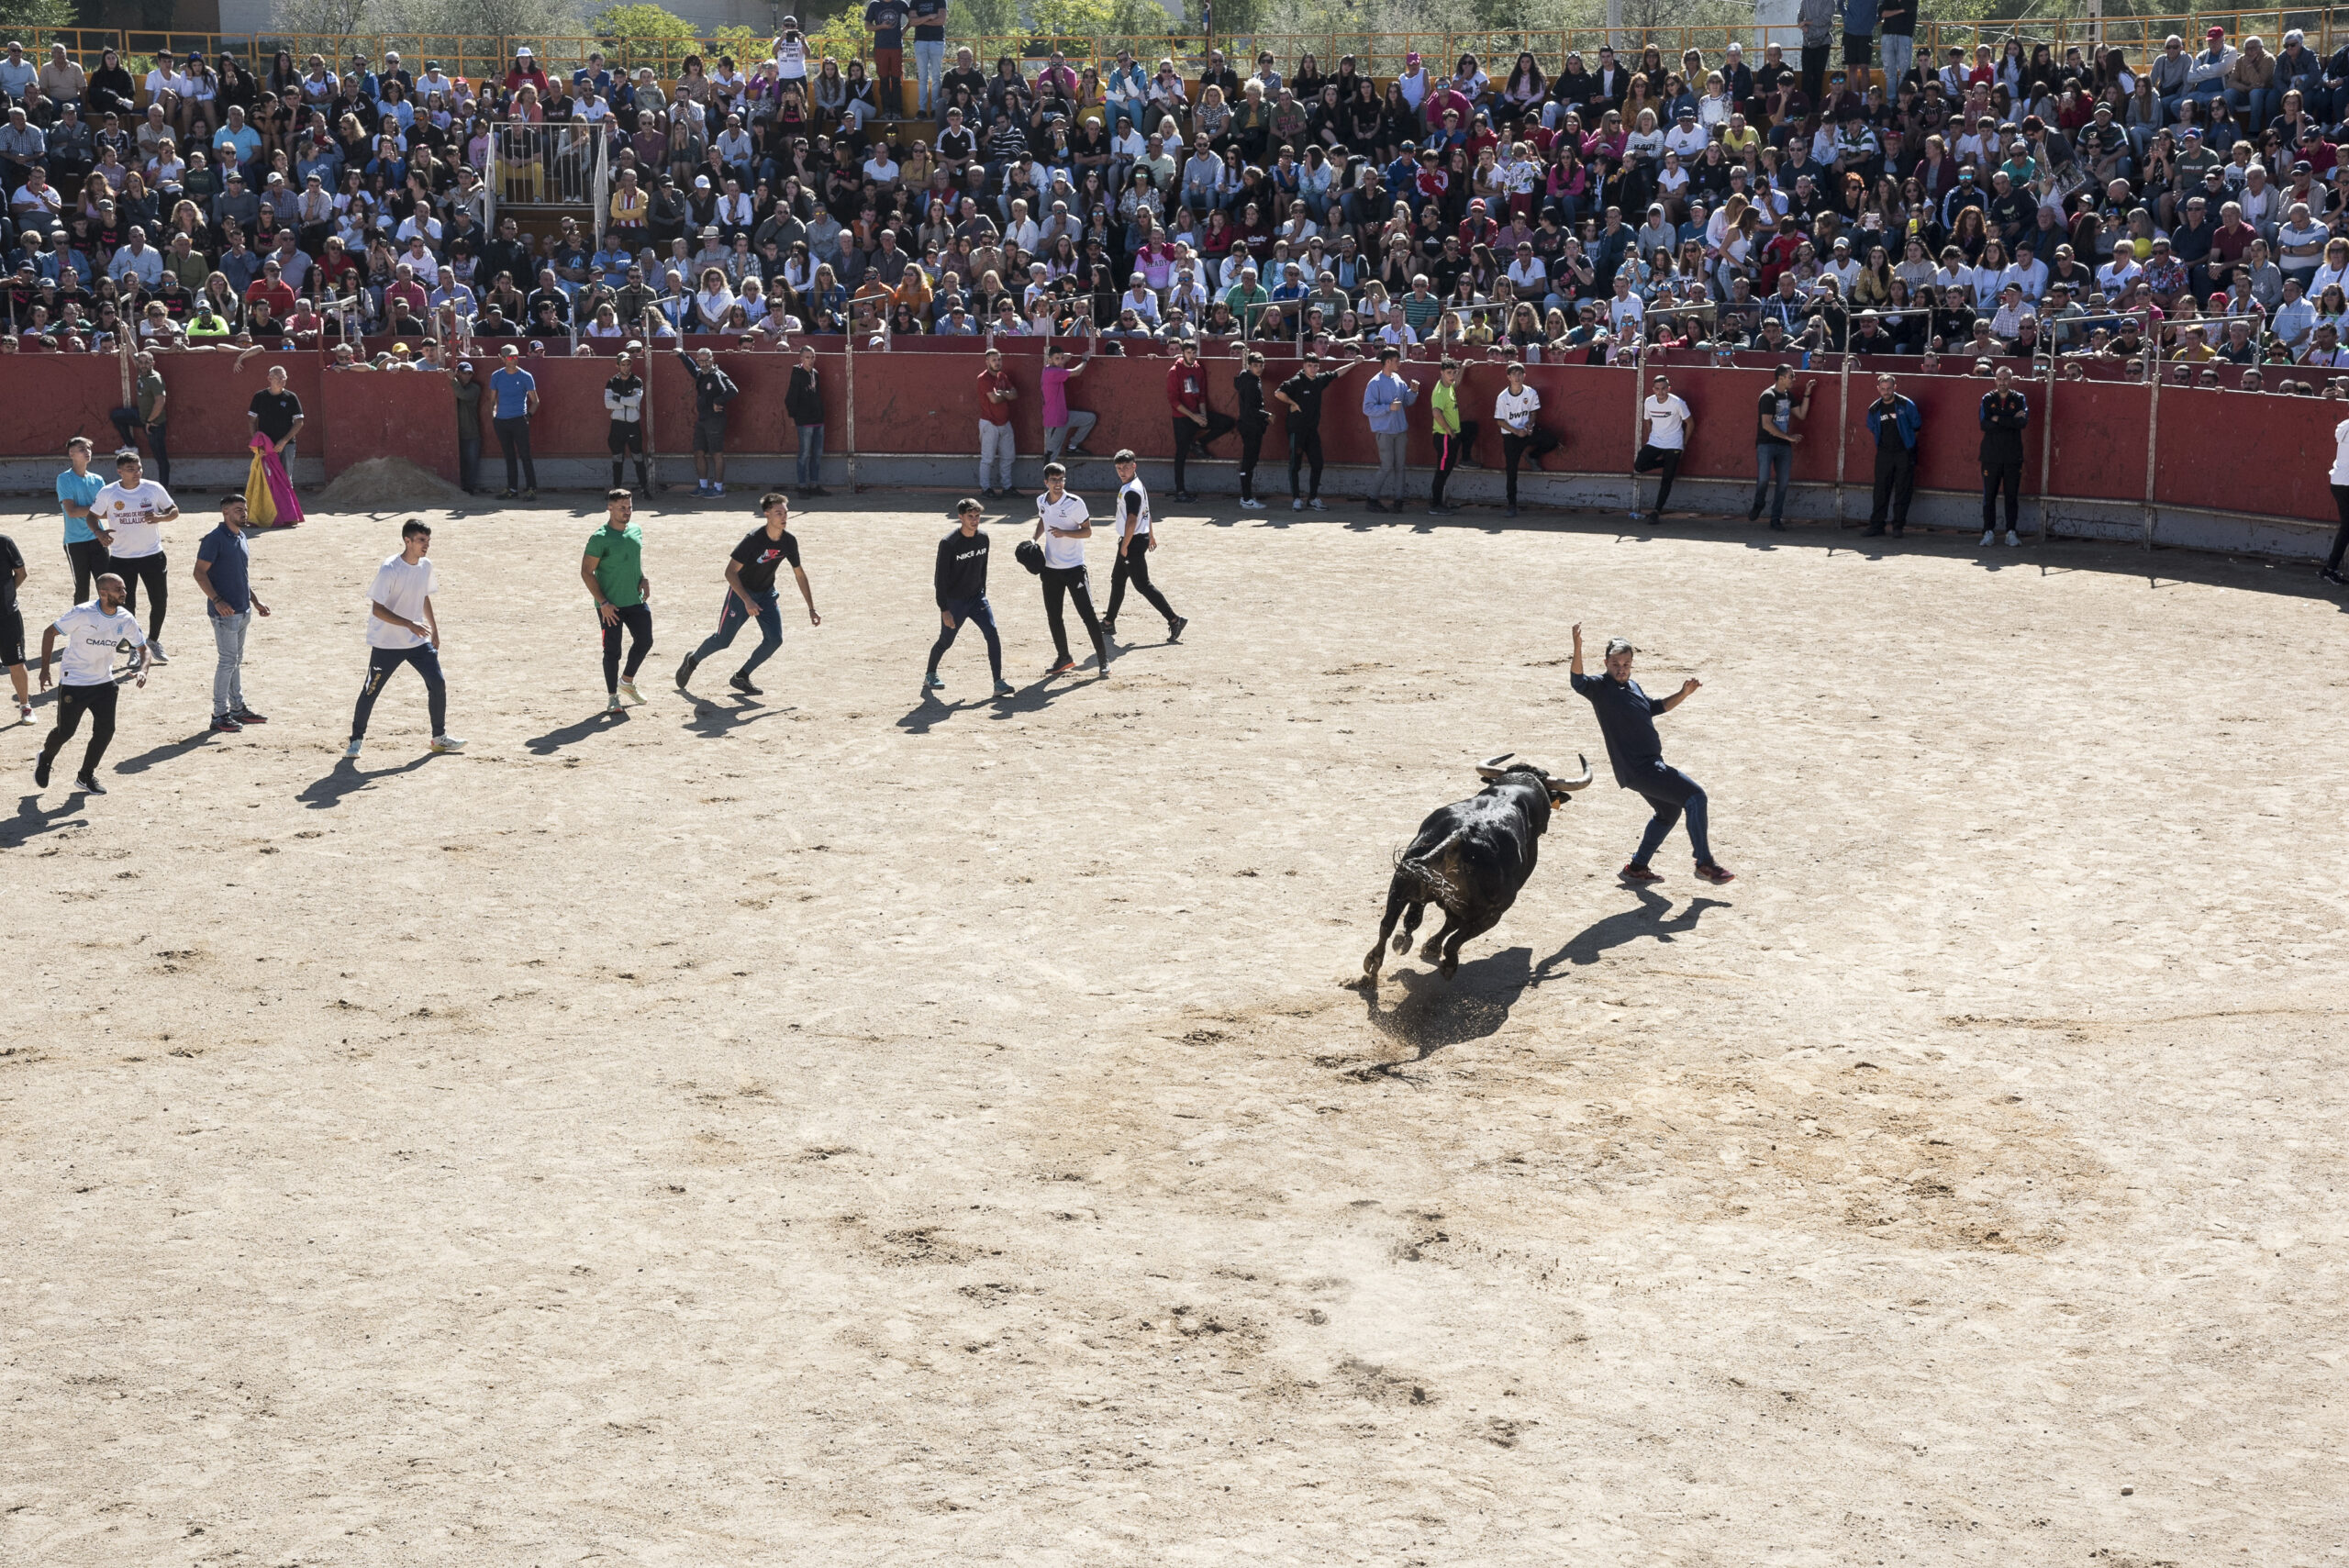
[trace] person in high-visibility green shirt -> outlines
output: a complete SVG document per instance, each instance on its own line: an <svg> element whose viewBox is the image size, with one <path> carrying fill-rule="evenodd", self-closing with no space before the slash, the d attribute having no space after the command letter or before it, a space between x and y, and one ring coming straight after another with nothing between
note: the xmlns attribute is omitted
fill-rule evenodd
<svg viewBox="0 0 2349 1568"><path fill-rule="evenodd" d="M216 315L208 302L199 302L184 333L189 339L224 339L230 334L228 325Z"/></svg>
<svg viewBox="0 0 2349 1568"><path fill-rule="evenodd" d="M1437 459L1429 513L1432 516L1449 516L1453 511L1443 505L1443 492L1447 479L1475 440L1477 428L1474 422L1464 423L1459 417L1458 392L1464 368L1458 361L1446 360L1442 366L1440 381L1431 393L1431 430Z"/></svg>

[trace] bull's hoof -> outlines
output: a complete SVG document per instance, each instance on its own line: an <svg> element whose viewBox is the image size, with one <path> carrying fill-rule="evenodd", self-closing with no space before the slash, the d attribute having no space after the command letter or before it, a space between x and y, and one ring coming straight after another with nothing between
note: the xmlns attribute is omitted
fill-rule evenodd
<svg viewBox="0 0 2349 1568"><path fill-rule="evenodd" d="M1441 957L1442 950L1440 939L1431 939L1421 948L1419 957L1421 962L1434 962Z"/></svg>
<svg viewBox="0 0 2349 1568"><path fill-rule="evenodd" d="M1459 961L1456 955L1446 955L1438 965L1438 971L1442 977L1448 981L1455 975L1459 965Z"/></svg>
<svg viewBox="0 0 2349 1568"><path fill-rule="evenodd" d="M1412 932L1404 929L1396 934L1392 941L1393 951L1399 954L1407 952L1409 949Z"/></svg>
<svg viewBox="0 0 2349 1568"><path fill-rule="evenodd" d="M1365 977L1375 980L1379 973L1382 964L1383 948L1375 944L1365 959L1364 964L1364 973Z"/></svg>

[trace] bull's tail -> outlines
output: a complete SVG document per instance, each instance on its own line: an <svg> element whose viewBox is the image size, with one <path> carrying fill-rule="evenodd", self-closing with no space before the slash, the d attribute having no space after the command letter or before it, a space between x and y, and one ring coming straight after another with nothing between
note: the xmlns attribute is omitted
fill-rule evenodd
<svg viewBox="0 0 2349 1568"><path fill-rule="evenodd" d="M1411 883L1417 888L1419 901L1432 903L1454 915L1464 901L1463 892L1443 869L1442 863L1466 834L1457 829L1451 836L1421 856L1412 857L1407 848L1397 851L1395 862L1395 874Z"/></svg>

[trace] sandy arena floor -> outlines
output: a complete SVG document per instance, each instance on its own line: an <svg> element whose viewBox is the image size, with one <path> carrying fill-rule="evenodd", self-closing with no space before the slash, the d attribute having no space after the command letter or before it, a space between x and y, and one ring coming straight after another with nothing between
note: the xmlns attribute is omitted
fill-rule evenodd
<svg viewBox="0 0 2349 1568"><path fill-rule="evenodd" d="M0 731L8 997L0 1055L0 1562L31 1564L1426 1563L2315 1565L2349 1560L2349 1161L2343 1156L2349 623L2306 571L2077 544L1983 555L1946 535L1875 559L1827 529L1765 549L1741 527L1685 523L1637 539L1592 516L1511 526L1177 509L1154 570L1193 627L1179 647L1140 608L1111 675L1049 684L1039 598L998 524L995 584L1018 698L990 705L975 634L949 656L947 703L918 694L943 495L903 513L832 502L798 523L824 626L793 608L762 700L679 698L668 676L709 620L749 498L645 517L659 635L643 708L608 722L577 562L591 519L557 508L441 521L435 548L461 758L426 758L421 687L401 676L359 768L340 766L367 580L398 519L331 517L262 541L249 694L274 722L236 739L206 738L211 652L193 589L175 585L173 664L125 699L104 800L28 791L38 723ZM1371 999L1356 984L1397 845L1498 750L1567 767L1599 740L1564 667L1573 620L1639 639L1649 688L1707 684L1666 725L1668 754L1709 786L1730 887L1698 891L1675 836L1653 894L1614 882L1644 813L1605 779L1556 817L1528 892L1448 985L1407 957ZM18 508L33 622L62 606L55 517Z"/></svg>

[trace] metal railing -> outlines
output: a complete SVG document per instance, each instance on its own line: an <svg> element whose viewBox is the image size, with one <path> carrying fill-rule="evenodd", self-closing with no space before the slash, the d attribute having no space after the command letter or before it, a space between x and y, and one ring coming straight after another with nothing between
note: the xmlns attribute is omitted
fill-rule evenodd
<svg viewBox="0 0 2349 1568"><path fill-rule="evenodd" d="M609 139L596 128L568 122L551 124L509 121L493 123L484 182L489 192L493 222L498 210L593 206L595 234L600 246L607 212Z"/></svg>

